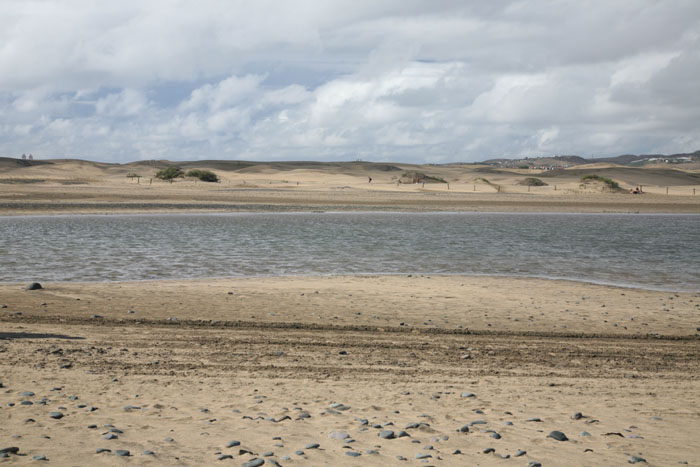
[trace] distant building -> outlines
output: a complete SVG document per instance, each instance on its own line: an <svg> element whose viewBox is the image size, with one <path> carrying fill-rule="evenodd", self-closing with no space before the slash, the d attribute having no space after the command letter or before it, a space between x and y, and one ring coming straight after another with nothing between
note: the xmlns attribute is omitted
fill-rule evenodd
<svg viewBox="0 0 700 467"><path fill-rule="evenodd" d="M27 158L26 154L23 153L21 157L22 160L26 160Z"/></svg>

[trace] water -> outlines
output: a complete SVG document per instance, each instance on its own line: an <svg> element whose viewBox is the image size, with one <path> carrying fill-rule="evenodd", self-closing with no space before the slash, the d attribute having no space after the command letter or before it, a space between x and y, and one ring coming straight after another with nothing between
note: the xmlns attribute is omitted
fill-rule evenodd
<svg viewBox="0 0 700 467"><path fill-rule="evenodd" d="M380 274L466 274L558 278L664 290L700 291L700 215L523 214L483 213L338 213L242 214L0 217L0 282L59 281L108 281L275 275Z"/></svg>

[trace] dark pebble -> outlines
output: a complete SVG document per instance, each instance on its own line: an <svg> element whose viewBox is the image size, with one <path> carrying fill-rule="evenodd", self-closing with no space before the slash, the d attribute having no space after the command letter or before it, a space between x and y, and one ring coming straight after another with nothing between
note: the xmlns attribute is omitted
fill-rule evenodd
<svg viewBox="0 0 700 467"><path fill-rule="evenodd" d="M0 449L0 453L7 453L16 454L19 452L19 448L17 447L8 447Z"/></svg>
<svg viewBox="0 0 700 467"><path fill-rule="evenodd" d="M111 452L111 449L103 448L99 448L96 450L96 454L98 454L106 452Z"/></svg>
<svg viewBox="0 0 700 467"><path fill-rule="evenodd" d="M103 436L103 437L105 440L109 440L118 439L118 437L116 434L112 433L108 433Z"/></svg>
<svg viewBox="0 0 700 467"><path fill-rule="evenodd" d="M496 452L494 448L487 448L482 451L484 454L488 454Z"/></svg>
<svg viewBox="0 0 700 467"><path fill-rule="evenodd" d="M294 452L296 453L295 454L300 456L304 455L304 451L302 450L298 450Z"/></svg>
<svg viewBox="0 0 700 467"><path fill-rule="evenodd" d="M453 455L457 455L462 454L461 450L457 449L455 449L452 453Z"/></svg>
<svg viewBox="0 0 700 467"><path fill-rule="evenodd" d="M31 397L35 395L35 393L30 391L26 391L19 394L22 397Z"/></svg>
<svg viewBox="0 0 700 467"><path fill-rule="evenodd" d="M361 456L361 453L354 451L346 451L345 454L352 457L357 457Z"/></svg>
<svg viewBox="0 0 700 467"><path fill-rule="evenodd" d="M310 443L305 446L305 449L318 449L320 447L319 443Z"/></svg>
<svg viewBox="0 0 700 467"><path fill-rule="evenodd" d="M579 420L579 419L583 418L583 414L581 412L577 412L570 417L575 420Z"/></svg>
<svg viewBox="0 0 700 467"><path fill-rule="evenodd" d="M407 432L403 430L397 434L397 438L407 437L411 435Z"/></svg>
<svg viewBox="0 0 700 467"><path fill-rule="evenodd" d="M41 454L42 455L34 455L32 458L32 460L39 461L47 461L47 459L45 455Z"/></svg>
<svg viewBox="0 0 700 467"><path fill-rule="evenodd" d="M266 462L262 459L260 458L256 458L244 463L243 462L243 467L258 467L264 464Z"/></svg>
<svg viewBox="0 0 700 467"><path fill-rule="evenodd" d="M228 443L226 447L229 448L239 446L241 444L240 441L234 440Z"/></svg>
<svg viewBox="0 0 700 467"><path fill-rule="evenodd" d="M643 463L647 463L646 459L636 456L631 456L628 461L630 464Z"/></svg>
<svg viewBox="0 0 700 467"><path fill-rule="evenodd" d="M130 451L128 450L116 450L115 453L116 456L127 457L131 456L130 455Z"/></svg>
<svg viewBox="0 0 700 467"><path fill-rule="evenodd" d="M532 417L525 420L528 422L542 422L542 420L540 418L536 417Z"/></svg>
<svg viewBox="0 0 700 467"><path fill-rule="evenodd" d="M551 433L547 436L556 440L561 441L568 441L568 438L563 432L555 430L556 431L549 432Z"/></svg>
<svg viewBox="0 0 700 467"><path fill-rule="evenodd" d="M144 455L155 455L155 453L154 452L150 450L147 450L142 453Z"/></svg>
<svg viewBox="0 0 700 467"><path fill-rule="evenodd" d="M61 412L51 412L50 415L51 418L55 419L59 419L63 418L64 414Z"/></svg>
<svg viewBox="0 0 700 467"><path fill-rule="evenodd" d="M93 424L90 425L86 428L91 429L96 429L97 427L97 425Z"/></svg>
<svg viewBox="0 0 700 467"><path fill-rule="evenodd" d="M457 430L460 432L465 433L469 432L469 427L468 425L464 425Z"/></svg>
<svg viewBox="0 0 700 467"><path fill-rule="evenodd" d="M540 462L534 461L530 461L532 462L528 463L528 467L542 467L542 464Z"/></svg>
<svg viewBox="0 0 700 467"><path fill-rule="evenodd" d="M34 283L30 283L26 288L26 290L38 290L43 289L42 285L41 284L37 282L32 282Z"/></svg>
<svg viewBox="0 0 700 467"><path fill-rule="evenodd" d="M528 453L524 450L518 450L514 455L514 457L520 457Z"/></svg>
<svg viewBox="0 0 700 467"><path fill-rule="evenodd" d="M491 434L491 437L495 439L501 439L501 435L498 433L495 432Z"/></svg>
<svg viewBox="0 0 700 467"><path fill-rule="evenodd" d="M218 456L218 460L234 459L233 458L233 456L229 454L222 454Z"/></svg>
<svg viewBox="0 0 700 467"><path fill-rule="evenodd" d="M414 457L417 459L423 459L432 458L432 456L431 454L423 453L419 453Z"/></svg>
<svg viewBox="0 0 700 467"><path fill-rule="evenodd" d="M396 437L394 431L390 430L383 430L379 432L379 437L383 439L393 439Z"/></svg>

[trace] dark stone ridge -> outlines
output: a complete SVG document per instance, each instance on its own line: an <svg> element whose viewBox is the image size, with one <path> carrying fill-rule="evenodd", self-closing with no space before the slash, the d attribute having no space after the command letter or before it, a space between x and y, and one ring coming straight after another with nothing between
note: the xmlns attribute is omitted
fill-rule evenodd
<svg viewBox="0 0 700 467"><path fill-rule="evenodd" d="M551 433L547 436L556 440L561 441L568 441L568 438L563 432L555 430L556 431L549 432Z"/></svg>
<svg viewBox="0 0 700 467"><path fill-rule="evenodd" d="M26 290L36 290L43 289L43 288L40 283L36 282L32 282L34 283L30 283L26 288Z"/></svg>

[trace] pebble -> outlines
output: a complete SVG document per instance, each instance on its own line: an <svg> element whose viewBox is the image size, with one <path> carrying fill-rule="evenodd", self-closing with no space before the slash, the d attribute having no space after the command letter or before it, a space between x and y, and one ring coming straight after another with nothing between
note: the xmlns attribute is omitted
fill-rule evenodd
<svg viewBox="0 0 700 467"><path fill-rule="evenodd" d="M485 454L495 453L495 449L493 448L486 448L482 451Z"/></svg>
<svg viewBox="0 0 700 467"><path fill-rule="evenodd" d="M631 456L628 461L630 464L643 463L647 463L646 459L636 456Z"/></svg>
<svg viewBox="0 0 700 467"><path fill-rule="evenodd" d="M528 422L542 422L542 420L540 418L536 417L532 417L525 420Z"/></svg>
<svg viewBox="0 0 700 467"><path fill-rule="evenodd" d="M229 454L221 454L216 458L219 460L233 459L233 456Z"/></svg>
<svg viewBox="0 0 700 467"><path fill-rule="evenodd" d="M344 440L350 438L350 436L347 432L337 431L332 431L328 436L328 438L340 440Z"/></svg>
<svg viewBox="0 0 700 467"><path fill-rule="evenodd" d="M41 454L42 455L34 455L32 458L32 460L41 461L46 461L47 459L45 455Z"/></svg>
<svg viewBox="0 0 700 467"><path fill-rule="evenodd" d="M258 467L264 464L265 462L263 459L259 458L255 458L251 460L244 463L243 462L243 467Z"/></svg>
<svg viewBox="0 0 700 467"><path fill-rule="evenodd" d="M580 434L580 436L584 437L588 437L592 435L586 431L582 431Z"/></svg>
<svg viewBox="0 0 700 467"><path fill-rule="evenodd" d="M35 393L30 391L26 391L19 394L22 397L31 397L35 395Z"/></svg>
<svg viewBox="0 0 700 467"><path fill-rule="evenodd" d="M462 398L472 398L476 397L475 394L468 392L463 392L461 395Z"/></svg>
<svg viewBox="0 0 700 467"><path fill-rule="evenodd" d="M357 457L361 456L361 453L354 451L346 451L345 454L352 457Z"/></svg>
<svg viewBox="0 0 700 467"><path fill-rule="evenodd" d="M320 444L318 443L310 443L305 446L305 449L318 449L320 446Z"/></svg>
<svg viewBox="0 0 700 467"><path fill-rule="evenodd" d="M498 433L495 432L491 434L491 437L495 439L501 439L501 435Z"/></svg>
<svg viewBox="0 0 700 467"><path fill-rule="evenodd" d="M432 455L427 453L419 453L415 455L415 459L423 459L432 458Z"/></svg>
<svg viewBox="0 0 700 467"><path fill-rule="evenodd" d="M540 462L534 461L530 461L532 462L528 463L528 467L542 467L542 464Z"/></svg>
<svg viewBox="0 0 700 467"><path fill-rule="evenodd" d="M394 431L390 430L383 430L379 433L379 437L383 439L393 439L396 437Z"/></svg>
<svg viewBox="0 0 700 467"><path fill-rule="evenodd" d="M242 443L239 442L241 441L233 440L229 442L226 447L229 448L238 446Z"/></svg>
<svg viewBox="0 0 700 467"><path fill-rule="evenodd" d="M465 433L469 432L469 425L464 425L457 430L460 432Z"/></svg>
<svg viewBox="0 0 700 467"><path fill-rule="evenodd" d="M156 454L152 451L150 450L146 450L141 454L146 455L154 455Z"/></svg>
<svg viewBox="0 0 700 467"><path fill-rule="evenodd" d="M115 453L116 456L127 457L131 456L130 455L130 451L128 450L116 450Z"/></svg>
<svg viewBox="0 0 700 467"><path fill-rule="evenodd" d="M103 437L105 440L109 440L118 439L118 437L116 434L112 433L108 433L103 436Z"/></svg>
<svg viewBox="0 0 700 467"><path fill-rule="evenodd" d="M576 412L570 417L575 420L579 420L579 419L583 418L583 414L580 412Z"/></svg>
<svg viewBox="0 0 700 467"><path fill-rule="evenodd" d="M8 447L0 449L0 453L5 453L16 454L19 452L19 448L17 447Z"/></svg>
<svg viewBox="0 0 700 467"><path fill-rule="evenodd" d="M57 420L63 418L64 414L61 412L51 412L50 415L50 417Z"/></svg>
<svg viewBox="0 0 700 467"><path fill-rule="evenodd" d="M528 453L526 452L528 451L523 450L517 450L513 457L520 457Z"/></svg>
<svg viewBox="0 0 700 467"><path fill-rule="evenodd" d="M105 452L111 452L111 449L103 448L100 448L96 449L96 454L99 454Z"/></svg>
<svg viewBox="0 0 700 467"><path fill-rule="evenodd" d="M378 450L368 449L369 450L365 450L365 454L372 455L378 455L379 453L379 451Z"/></svg>
<svg viewBox="0 0 700 467"><path fill-rule="evenodd" d="M556 431L549 432L551 433L547 436L556 440L561 441L568 441L568 438L563 432L555 430Z"/></svg>
<svg viewBox="0 0 700 467"><path fill-rule="evenodd" d="M26 288L26 290L38 290L43 289L42 285L40 283L36 282L31 282Z"/></svg>

